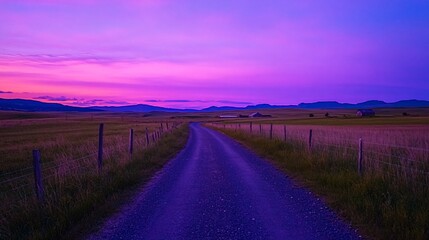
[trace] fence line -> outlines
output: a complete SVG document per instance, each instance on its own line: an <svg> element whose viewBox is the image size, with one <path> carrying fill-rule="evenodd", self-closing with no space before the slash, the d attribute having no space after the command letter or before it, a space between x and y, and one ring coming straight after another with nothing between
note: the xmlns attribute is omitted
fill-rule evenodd
<svg viewBox="0 0 429 240"><path fill-rule="evenodd" d="M150 133L146 127L142 132L137 134L134 129L130 129L129 136L123 143L119 138L103 149L104 144L103 137L104 125L100 123L98 145L98 152L93 152L86 155L70 159L66 158L57 162L55 160L47 162L43 161L43 153L36 150L33 152L34 156L34 166L24 168L2 173L0 175L0 201L7 199L14 199L8 202L19 203L30 199L34 199L36 195L40 202L43 202L45 188L43 185L45 181L49 185L63 177L72 176L77 172L84 172L93 171L94 175L98 172L101 174L105 174L101 168L95 171L93 167L106 160L109 168L113 162L117 162L122 165L130 161L135 153L155 146L157 142L161 140L163 136L177 129L182 123L163 123ZM128 158L117 161L112 157L117 154L122 157L129 156ZM6 206L0 206L0 213L10 212ZM153 137L149 143L149 136Z"/></svg>
<svg viewBox="0 0 429 240"><path fill-rule="evenodd" d="M20 179L28 177L33 176L33 173L29 173L24 175L23 175L8 179L1 182L0 181L0 185L7 183L12 182L18 179Z"/></svg>
<svg viewBox="0 0 429 240"><path fill-rule="evenodd" d="M19 173L23 173L24 172L33 170L33 167L29 167L25 168L17 170L11 172L7 172L2 174L0 174L0 178L4 178L2 177L12 175Z"/></svg>
<svg viewBox="0 0 429 240"><path fill-rule="evenodd" d="M61 167L73 165L77 163L81 163L79 161L86 159L89 159L91 157L95 157L96 155L97 154L92 154L85 157L71 160L68 160L64 163L59 164L55 164L51 166L42 169L45 171L51 170L53 169L57 169Z"/></svg>
<svg viewBox="0 0 429 240"><path fill-rule="evenodd" d="M335 139L324 136L325 130L314 129L313 126L299 126L299 129L292 129L284 125L276 125L274 126L278 131L273 132L273 124L259 124L259 131L253 130L254 123L242 124L241 122L240 127L234 123L227 124L223 123L209 123L209 125L219 128L228 129L244 132L252 135L261 136L270 139L274 139L284 141L298 141L305 145L309 148L307 149L324 150L318 147L329 147L343 149L351 153L356 157L357 163L357 169L360 174L374 170L383 174L392 174L388 171L382 171L374 167L378 164L388 165L393 168L398 168L415 173L418 175L425 175L429 176L429 161L428 157L429 149L410 146L403 146L396 144L377 143L372 141L367 141L363 138L354 139L334 136ZM407 151L396 154L392 152L399 148ZM374 146L379 146L386 149L383 151L378 149ZM395 173L397 177L403 177L404 173L400 175ZM313 150L311 154L315 154ZM398 164L396 161L400 161Z"/></svg>

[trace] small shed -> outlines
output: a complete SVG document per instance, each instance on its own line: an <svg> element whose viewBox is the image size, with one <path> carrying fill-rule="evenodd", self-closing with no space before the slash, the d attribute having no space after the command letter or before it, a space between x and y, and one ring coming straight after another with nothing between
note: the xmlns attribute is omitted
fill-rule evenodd
<svg viewBox="0 0 429 240"><path fill-rule="evenodd" d="M370 117L375 116L375 111L372 109L359 109L356 114L357 117Z"/></svg>

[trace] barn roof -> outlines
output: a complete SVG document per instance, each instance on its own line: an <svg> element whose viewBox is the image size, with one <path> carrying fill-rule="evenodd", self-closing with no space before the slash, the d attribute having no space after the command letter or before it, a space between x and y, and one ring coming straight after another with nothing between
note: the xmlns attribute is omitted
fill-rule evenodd
<svg viewBox="0 0 429 240"><path fill-rule="evenodd" d="M258 112L255 112L249 115L250 116L262 116L262 114Z"/></svg>

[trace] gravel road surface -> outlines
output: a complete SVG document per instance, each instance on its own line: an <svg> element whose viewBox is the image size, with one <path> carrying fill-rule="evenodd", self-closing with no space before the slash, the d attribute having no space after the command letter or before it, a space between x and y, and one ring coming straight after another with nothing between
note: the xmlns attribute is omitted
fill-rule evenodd
<svg viewBox="0 0 429 240"><path fill-rule="evenodd" d="M88 237L89 239L236 239L360 239L356 231L343 221L319 199L307 189L296 186L289 178L270 164L225 135L194 123L190 125L191 135L186 147L177 157L170 161L158 175L117 214L105 222L97 232Z"/></svg>

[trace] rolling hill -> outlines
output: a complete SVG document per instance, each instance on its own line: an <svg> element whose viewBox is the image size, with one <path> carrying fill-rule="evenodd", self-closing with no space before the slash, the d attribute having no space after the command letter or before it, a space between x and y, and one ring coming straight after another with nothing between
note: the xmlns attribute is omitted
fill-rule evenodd
<svg viewBox="0 0 429 240"><path fill-rule="evenodd" d="M68 106L56 103L46 103L38 101L21 99L0 99L0 110L7 111L16 111L39 112L86 112L101 111L94 109Z"/></svg>
<svg viewBox="0 0 429 240"><path fill-rule="evenodd" d="M329 101L309 103L303 103L296 105L275 105L265 104L251 105L244 107L220 106L222 107L213 106L199 110L191 109L184 109L168 108L143 104L123 106L105 106L83 107L77 107L69 106L57 103L47 103L33 100L15 99L0 99L0 110L7 111L49 112L93 112L97 111L120 112L204 112L232 111L245 110L272 109L292 108L301 109L353 109L376 108L404 108L429 107L429 101L421 100L406 100L390 103L382 101L373 100L355 104L345 103L341 103L334 101Z"/></svg>

